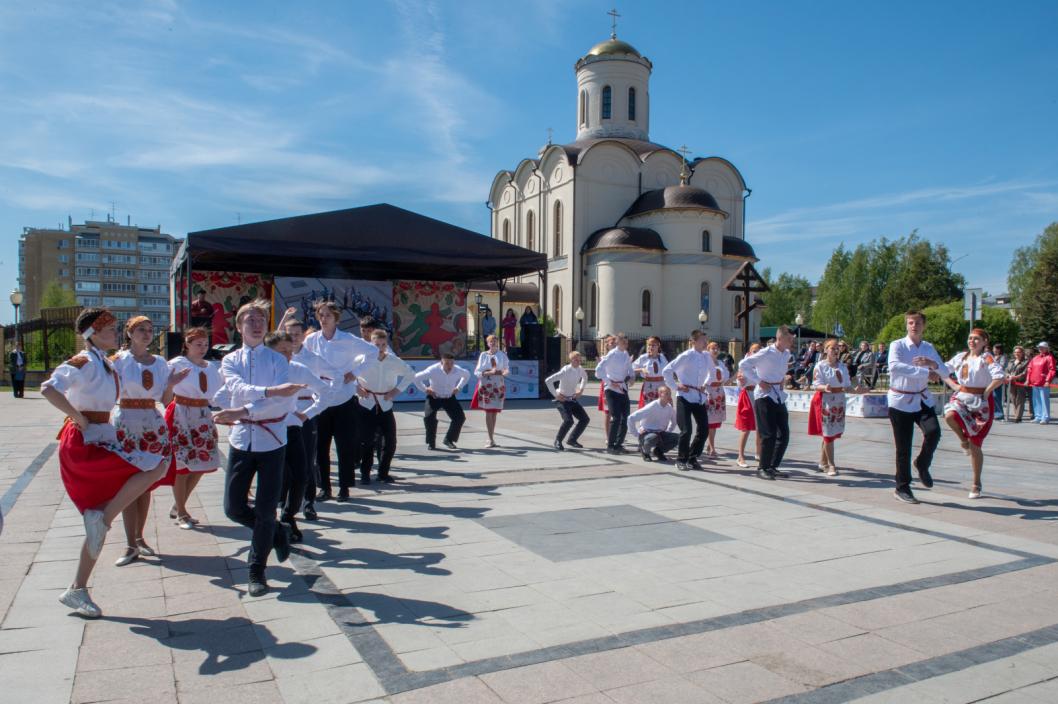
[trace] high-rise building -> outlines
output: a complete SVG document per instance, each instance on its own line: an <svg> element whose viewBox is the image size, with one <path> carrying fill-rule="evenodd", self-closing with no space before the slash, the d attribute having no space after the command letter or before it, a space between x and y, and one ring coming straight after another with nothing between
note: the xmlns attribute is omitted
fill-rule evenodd
<svg viewBox="0 0 1058 704"><path fill-rule="evenodd" d="M67 229L25 228L19 242L19 286L24 294L23 319L38 317L45 288L53 281L74 292L78 304L85 306L107 306L122 321L136 314L149 315L157 328L169 327L170 266L180 241L156 228L144 228L129 224L125 225L109 220L91 221L75 225L71 221Z"/></svg>

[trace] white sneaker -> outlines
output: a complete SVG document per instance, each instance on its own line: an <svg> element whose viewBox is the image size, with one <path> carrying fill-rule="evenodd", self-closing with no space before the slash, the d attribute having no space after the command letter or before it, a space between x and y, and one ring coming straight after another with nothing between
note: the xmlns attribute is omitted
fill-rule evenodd
<svg viewBox="0 0 1058 704"><path fill-rule="evenodd" d="M99 618L103 615L100 607L93 602L90 597L86 588L81 588L75 589L71 587L66 590L60 595L59 600L61 603L74 610L74 612L83 617L93 619Z"/></svg>
<svg viewBox="0 0 1058 704"><path fill-rule="evenodd" d="M968 497L970 499L977 499L981 498L982 492L981 494L981 489L975 488L969 492Z"/></svg>
<svg viewBox="0 0 1058 704"><path fill-rule="evenodd" d="M104 517L101 511L89 509L84 512L83 517L86 533L86 538L89 556L93 559L97 559L99 556L103 547L108 530L109 530L104 521Z"/></svg>
<svg viewBox="0 0 1058 704"><path fill-rule="evenodd" d="M838 476L838 469L834 466L829 466L826 471L826 475L830 477Z"/></svg>
<svg viewBox="0 0 1058 704"><path fill-rule="evenodd" d="M748 468L750 465L744 461L739 459L736 463L738 467L743 468Z"/></svg>

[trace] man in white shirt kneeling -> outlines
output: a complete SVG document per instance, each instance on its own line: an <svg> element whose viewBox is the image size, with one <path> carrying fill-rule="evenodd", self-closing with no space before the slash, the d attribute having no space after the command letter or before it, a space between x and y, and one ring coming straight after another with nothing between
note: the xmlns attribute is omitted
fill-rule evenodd
<svg viewBox="0 0 1058 704"><path fill-rule="evenodd" d="M465 422L465 414L456 396L459 391L467 382L471 375L469 371L455 365L453 355L445 352L441 357L441 361L432 365L415 375L415 385L426 394L424 409L424 420L427 447L431 450L436 450L436 437L438 425L438 412L443 409L448 416L450 424L443 443L447 448L455 450L461 429Z"/></svg>
<svg viewBox="0 0 1058 704"><path fill-rule="evenodd" d="M672 401L672 396L670 388L663 385L657 388L658 398L630 415L628 421L629 431L638 438L639 450L644 460L651 461L655 459L662 461L667 459L665 453L677 447L679 439L676 411Z"/></svg>
<svg viewBox="0 0 1058 704"><path fill-rule="evenodd" d="M581 364L581 353L574 351L569 354L569 363L557 372L545 379L545 385L555 398L562 421L553 446L560 451L564 450L563 440L576 449L584 447L577 441L590 421L579 401L587 382L587 375ZM574 429L566 438L570 428Z"/></svg>

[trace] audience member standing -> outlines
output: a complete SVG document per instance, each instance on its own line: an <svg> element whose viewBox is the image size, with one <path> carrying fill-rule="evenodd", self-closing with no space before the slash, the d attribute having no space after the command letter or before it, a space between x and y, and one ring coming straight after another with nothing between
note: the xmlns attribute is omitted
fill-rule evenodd
<svg viewBox="0 0 1058 704"><path fill-rule="evenodd" d="M1055 361L1050 351L1049 342L1042 341L1037 345L1038 353L1028 364L1027 377L1028 386L1031 387L1034 422L1045 424L1049 423L1050 417L1050 391L1049 386L1055 375Z"/></svg>

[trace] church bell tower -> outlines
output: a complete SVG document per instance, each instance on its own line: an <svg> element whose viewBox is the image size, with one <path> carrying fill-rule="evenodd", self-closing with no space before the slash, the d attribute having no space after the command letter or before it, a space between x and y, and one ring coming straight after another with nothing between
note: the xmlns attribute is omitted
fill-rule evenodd
<svg viewBox="0 0 1058 704"><path fill-rule="evenodd" d="M616 38L616 13L610 39L594 45L575 65L578 91L577 100L577 139L615 137L649 141L649 79L653 64L627 42Z"/></svg>

